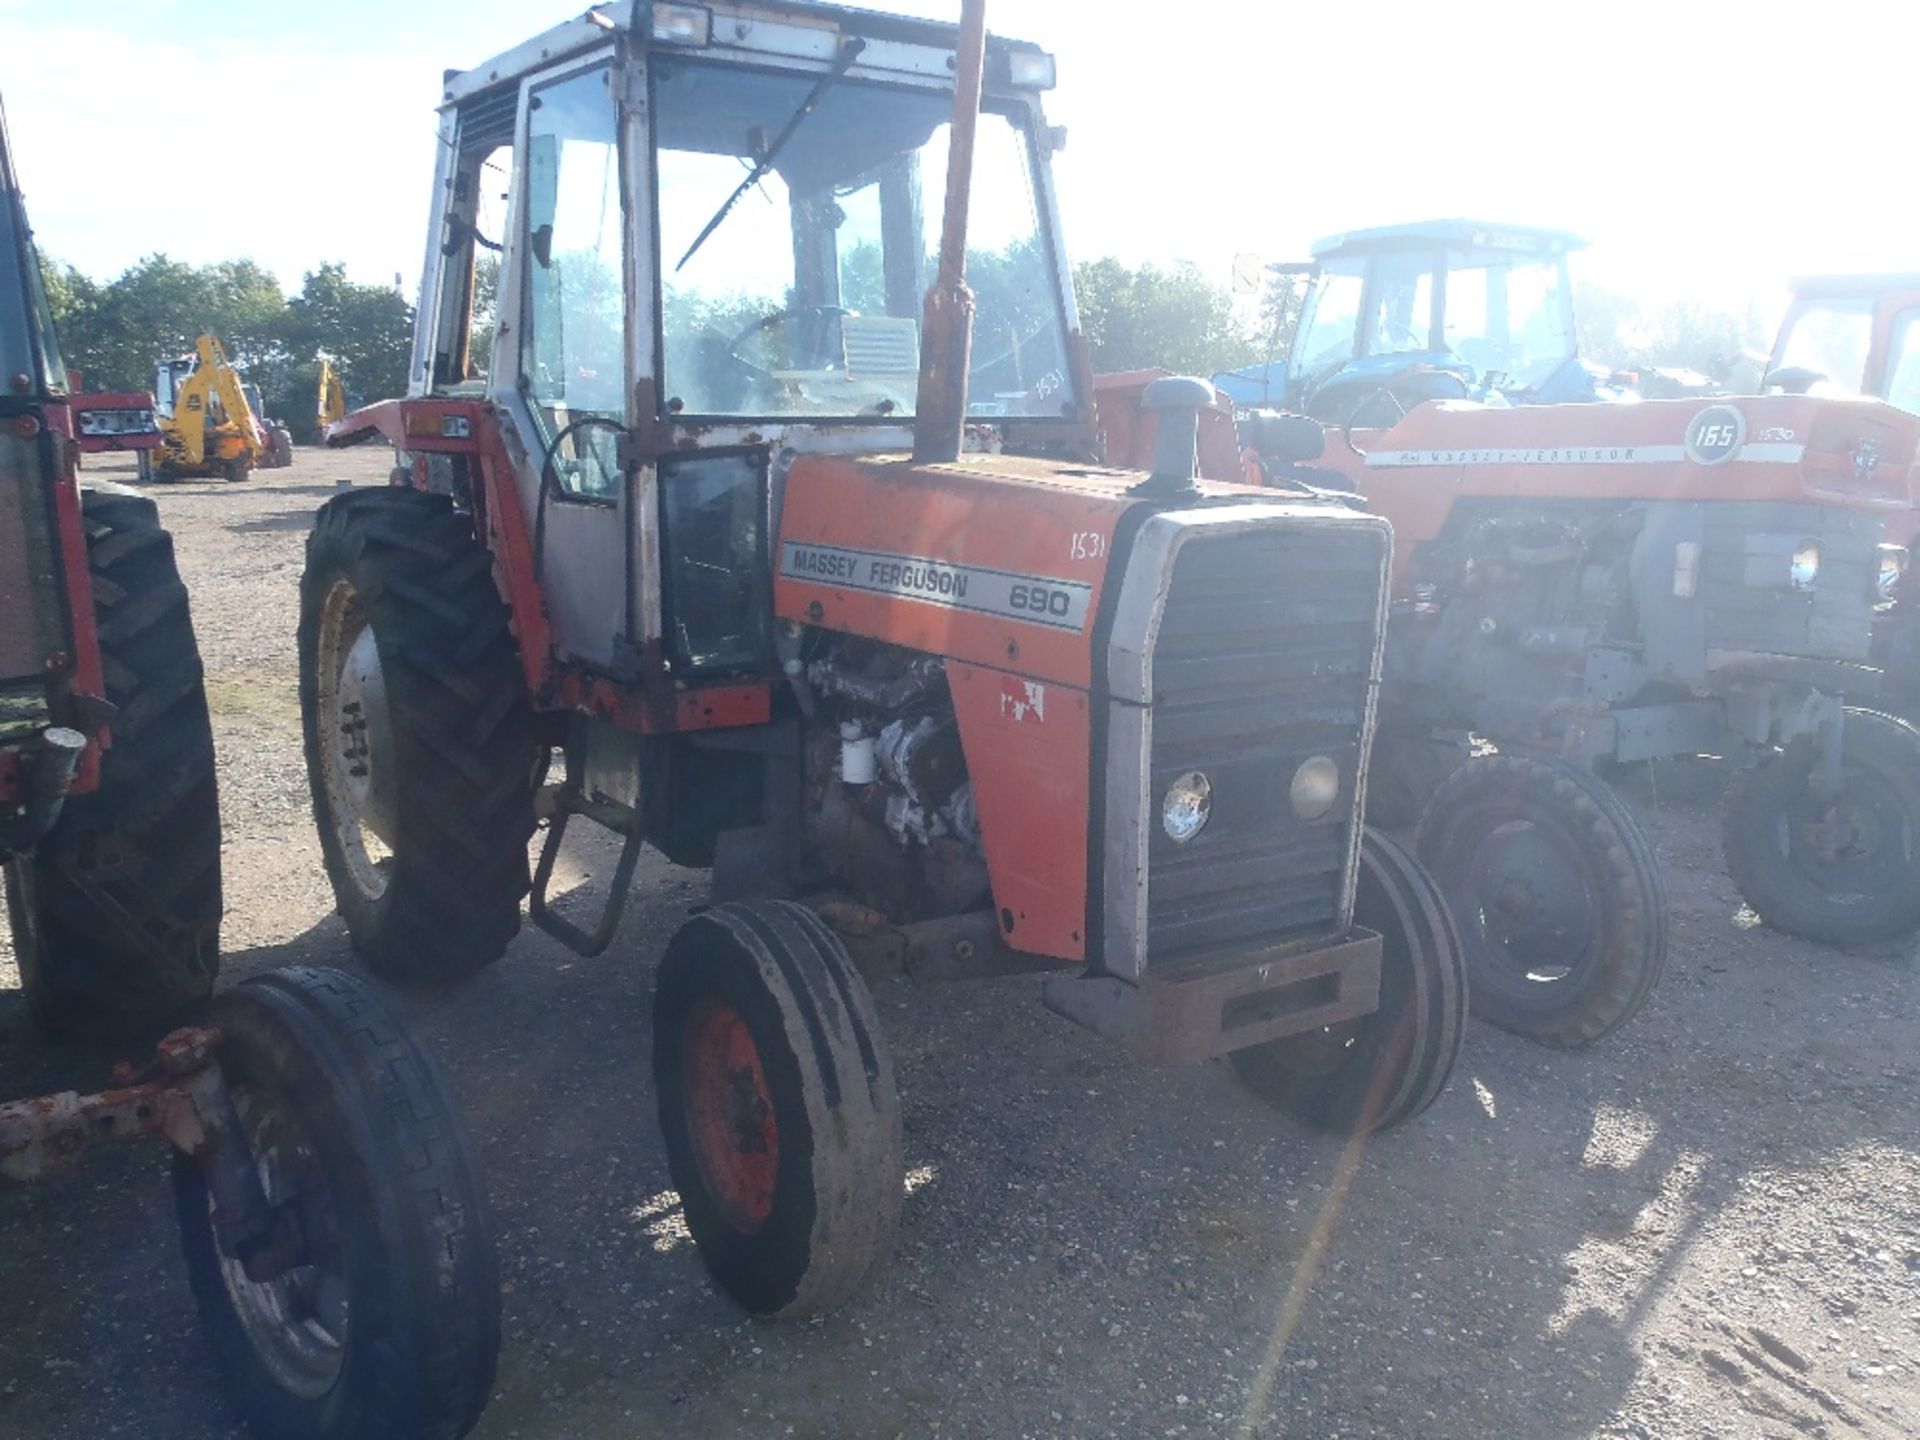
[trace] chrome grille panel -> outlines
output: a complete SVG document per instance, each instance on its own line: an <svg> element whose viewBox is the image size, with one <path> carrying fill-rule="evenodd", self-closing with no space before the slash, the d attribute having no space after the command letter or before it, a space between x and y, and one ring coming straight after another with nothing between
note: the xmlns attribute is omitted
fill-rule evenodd
<svg viewBox="0 0 1920 1440"><path fill-rule="evenodd" d="M1207 970L1245 963L1255 954L1343 932L1350 919L1364 764L1378 682L1389 531L1378 519L1304 507L1260 507L1260 511L1185 512L1157 517L1144 526L1115 616L1112 641L1107 882L1107 963L1123 973ZM1202 770L1213 784L1213 810L1206 828L1186 845L1173 842L1160 823L1160 798L1188 770ZM1309 823L1295 817L1287 793L1296 768L1313 754L1333 758L1343 777L1340 798L1328 815ZM1163 580L1145 615L1141 595L1150 574Z"/></svg>

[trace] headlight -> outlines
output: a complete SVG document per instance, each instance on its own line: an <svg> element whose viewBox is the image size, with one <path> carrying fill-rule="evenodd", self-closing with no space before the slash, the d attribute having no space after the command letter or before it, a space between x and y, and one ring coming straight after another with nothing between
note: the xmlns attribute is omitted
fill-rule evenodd
<svg viewBox="0 0 1920 1440"><path fill-rule="evenodd" d="M1908 568L1910 553L1906 547L1892 544L1882 544L1879 548L1879 564L1876 586L1877 597L1883 602L1892 602L1896 588Z"/></svg>
<svg viewBox="0 0 1920 1440"><path fill-rule="evenodd" d="M1338 800L1341 787L1340 772L1336 761L1324 756L1313 756L1304 761L1295 772L1289 790L1290 803L1297 816L1304 820L1314 820L1326 815Z"/></svg>
<svg viewBox="0 0 1920 1440"><path fill-rule="evenodd" d="M1210 817L1211 799L1211 785L1204 774L1194 771L1181 775L1168 789L1163 804L1163 825L1168 836L1177 843L1186 843L1196 837L1206 825Z"/></svg>
<svg viewBox="0 0 1920 1440"><path fill-rule="evenodd" d="M1807 540L1802 543L1793 555L1790 566L1790 584L1794 590L1804 592L1813 590L1817 581L1821 558L1820 546L1817 541Z"/></svg>

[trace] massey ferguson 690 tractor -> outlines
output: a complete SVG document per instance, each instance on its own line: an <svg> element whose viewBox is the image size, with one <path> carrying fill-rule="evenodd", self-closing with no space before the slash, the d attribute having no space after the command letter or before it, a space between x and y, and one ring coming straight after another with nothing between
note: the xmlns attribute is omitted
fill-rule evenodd
<svg viewBox="0 0 1920 1440"><path fill-rule="evenodd" d="M326 866L356 945L383 975L445 981L493 961L516 933L530 884L533 921L584 954L610 942L642 844L712 872L713 902L672 937L657 978L652 1059L668 1157L690 1229L717 1284L752 1312L802 1314L845 1298L886 1248L902 1196L900 1115L887 1043L845 936L929 975L1044 970L1049 1005L1152 1062L1230 1056L1241 1079L1280 1109L1345 1132L1406 1120L1439 1093L1455 1056L1467 996L1441 897L1408 852L1360 826L1390 551L1386 524L1311 495L1194 480L1196 381L1153 391L1168 441L1151 474L1102 466L1049 168L1063 138L1040 108L1052 58L986 34L977 0L955 27L794 0L607 6L447 82L411 393L337 422L334 443L383 437L403 452L402 485L344 494L321 509L309 543L299 647L310 774ZM547 894L562 834L582 817L623 839L607 914L590 929L555 911ZM475 256L502 252L500 325L490 360L471 353ZM505 220L485 218L499 172L512 175ZM539 815L551 823L531 882L527 847ZM565 747L565 778L542 785L552 746Z"/></svg>
<svg viewBox="0 0 1920 1440"><path fill-rule="evenodd" d="M96 1145L158 1134L176 1149L173 1183L188 1273L210 1344L239 1408L262 1436L347 1440L457 1437L472 1426L489 1394L499 1331L497 1282L485 1204L439 1070L377 994L336 970L298 969L249 980L221 995L160 1041L145 1068L122 1067L114 1088L95 1094L60 1093L0 1104L0 1189L55 1179ZM209 997L219 960L220 840L211 731L187 597L152 502L127 489L77 486L65 381L0 116L0 844L14 957L29 1012L47 1031L151 1032Z"/></svg>
<svg viewBox="0 0 1920 1440"><path fill-rule="evenodd" d="M1426 798L1417 845L1447 892L1471 959L1476 1007L1490 1018L1558 1044L1589 1040L1630 1015L1659 968L1661 886L1629 815L1585 771L1619 762L1710 753L1741 768L1724 825L1727 864L1749 906L1769 925L1839 945L1887 940L1920 923L1920 733L1872 708L1882 679L1871 654L1876 610L1905 566L1905 550L1883 543L1883 517L1904 515L1920 419L1875 402L1791 395L1510 408L1381 392L1405 416L1388 429L1338 431L1324 449L1294 426L1268 424L1270 469L1341 474L1396 531L1394 597L1381 709L1381 768L1404 797ZM1503 753L1454 768L1465 733L1492 739Z"/></svg>

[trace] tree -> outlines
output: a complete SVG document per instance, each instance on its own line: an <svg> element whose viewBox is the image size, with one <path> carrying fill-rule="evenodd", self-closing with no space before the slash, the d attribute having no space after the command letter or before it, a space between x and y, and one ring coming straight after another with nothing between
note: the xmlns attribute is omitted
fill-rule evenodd
<svg viewBox="0 0 1920 1440"><path fill-rule="evenodd" d="M1697 300L1671 301L1651 308L1629 295L1583 283L1576 290L1580 353L1597 363L1631 369L1674 367L1692 369L1723 380L1745 353L1766 350L1765 323L1756 303L1738 310Z"/></svg>
<svg viewBox="0 0 1920 1440"><path fill-rule="evenodd" d="M232 260L197 267L157 253L142 260L104 286L57 260L43 263L52 307L68 363L89 390L149 390L157 361L191 353L201 332L215 333L238 368L269 365L282 354L286 302L274 277L252 260Z"/></svg>
<svg viewBox="0 0 1920 1440"><path fill-rule="evenodd" d="M1096 373L1155 367L1204 376L1255 362L1265 353L1267 336L1252 334L1237 315L1230 292L1207 281L1196 266L1186 261L1165 269L1149 263L1132 270L1110 257L1077 266L1075 278L1082 324Z"/></svg>
<svg viewBox="0 0 1920 1440"><path fill-rule="evenodd" d="M305 363L321 353L329 356L348 391L371 398L395 396L405 393L414 317L413 308L396 289L357 283L347 279L344 266L331 262L304 276L301 292L289 302L288 351Z"/></svg>

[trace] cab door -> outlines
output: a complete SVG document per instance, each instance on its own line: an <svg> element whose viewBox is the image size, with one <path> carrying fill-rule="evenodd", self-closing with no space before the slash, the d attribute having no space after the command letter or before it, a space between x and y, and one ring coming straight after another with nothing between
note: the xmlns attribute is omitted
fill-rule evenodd
<svg viewBox="0 0 1920 1440"><path fill-rule="evenodd" d="M507 418L517 482L557 648L564 656L619 675L631 671L636 653L626 634L629 578L625 540L633 498L620 462L619 436L629 422L627 272L628 201L624 177L623 110L616 85L621 70L609 52L543 73L524 82L491 396Z"/></svg>

